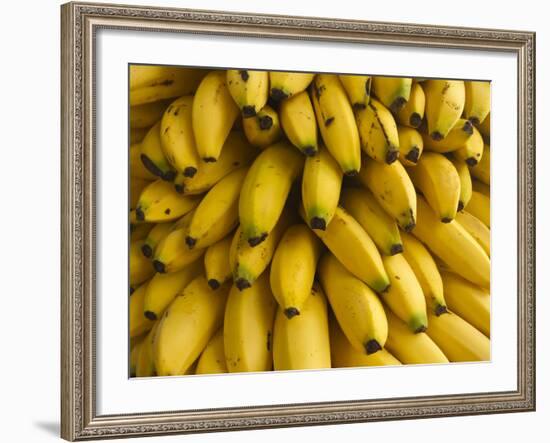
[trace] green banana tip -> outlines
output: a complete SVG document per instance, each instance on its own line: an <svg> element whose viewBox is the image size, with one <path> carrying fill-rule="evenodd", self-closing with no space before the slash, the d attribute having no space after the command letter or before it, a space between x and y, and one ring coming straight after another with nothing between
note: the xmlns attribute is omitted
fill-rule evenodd
<svg viewBox="0 0 550 443"><path fill-rule="evenodd" d="M300 313L298 309L294 307L289 307L284 310L284 313L285 315L289 320L298 315L300 315Z"/></svg>
<svg viewBox="0 0 550 443"><path fill-rule="evenodd" d="M145 311L144 314L145 317L150 320L153 321L157 320L157 316L154 312L150 311Z"/></svg>
<svg viewBox="0 0 550 443"><path fill-rule="evenodd" d="M370 355L382 350L382 346L374 339L370 339L372 340L367 341L364 346L367 355Z"/></svg>
<svg viewBox="0 0 550 443"><path fill-rule="evenodd" d="M409 328L416 334L426 332L428 327L427 323L427 318L425 314L426 313L420 313L411 317L408 323Z"/></svg>

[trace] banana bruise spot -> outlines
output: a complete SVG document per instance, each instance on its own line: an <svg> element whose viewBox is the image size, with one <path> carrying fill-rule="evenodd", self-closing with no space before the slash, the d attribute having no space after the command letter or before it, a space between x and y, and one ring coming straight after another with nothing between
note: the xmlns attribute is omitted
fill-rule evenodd
<svg viewBox="0 0 550 443"><path fill-rule="evenodd" d="M247 280L241 277L242 278L238 278L235 282L235 285L239 291L242 291L246 289L251 287L251 283Z"/></svg>
<svg viewBox="0 0 550 443"><path fill-rule="evenodd" d="M325 125L325 127L327 127L331 124L332 124L335 118L334 116L327 118L324 123Z"/></svg>
<svg viewBox="0 0 550 443"><path fill-rule="evenodd" d="M472 157L470 157L465 160L468 166L473 167L477 165L478 161L478 160Z"/></svg>
<svg viewBox="0 0 550 443"><path fill-rule="evenodd" d="M324 218L315 216L316 217L312 217L310 221L310 225L312 229L326 230L326 221Z"/></svg>
<svg viewBox="0 0 550 443"><path fill-rule="evenodd" d="M288 97L288 94L287 94L282 90L278 88L272 88L271 91L271 98L276 102L280 102Z"/></svg>
<svg viewBox="0 0 550 443"><path fill-rule="evenodd" d="M158 260L154 260L153 262L153 266L155 270L159 273L166 273L165 264Z"/></svg>
<svg viewBox="0 0 550 443"><path fill-rule="evenodd" d="M401 97L398 97L392 102L390 106L390 110L395 113L397 113L407 102L407 100L403 97L399 96Z"/></svg>
<svg viewBox="0 0 550 443"><path fill-rule="evenodd" d="M453 219L450 217L443 217L442 219L441 217L441 222L444 223L450 223Z"/></svg>
<svg viewBox="0 0 550 443"><path fill-rule="evenodd" d="M197 170L197 168L190 166L188 167L186 167L183 171L183 175L186 177L191 178L196 174ZM177 191L177 186L179 185L176 185L176 189Z"/></svg>
<svg viewBox="0 0 550 443"><path fill-rule="evenodd" d="M416 146L415 146L406 154L405 158L409 161L416 164L418 162L420 155L420 151L418 147Z"/></svg>
<svg viewBox="0 0 550 443"><path fill-rule="evenodd" d="M147 155L143 154L141 154L140 158L142 162L146 169L154 175L164 179L164 173Z"/></svg>
<svg viewBox="0 0 550 443"><path fill-rule="evenodd" d="M422 325L418 327L414 332L415 334L422 333L426 332L427 331L427 327L424 325Z"/></svg>
<svg viewBox="0 0 550 443"><path fill-rule="evenodd" d="M168 208L163 212L167 215L170 215L171 211L171 210L172 209Z"/></svg>
<svg viewBox="0 0 550 443"><path fill-rule="evenodd" d="M403 252L403 245L401 244L393 244L390 249L390 255L395 255Z"/></svg>
<svg viewBox="0 0 550 443"><path fill-rule="evenodd" d="M248 244L252 247L254 247L258 245L264 241L267 238L268 234L269 233L262 233L260 236L252 237L248 239Z"/></svg>
<svg viewBox="0 0 550 443"><path fill-rule="evenodd" d="M372 339L368 341L364 345L366 353L368 355L374 354L382 349L382 347L376 340Z"/></svg>
<svg viewBox="0 0 550 443"><path fill-rule="evenodd" d="M435 310L436 317L437 316L439 316L443 314L448 313L448 311L447 307L442 305L438 305Z"/></svg>
<svg viewBox="0 0 550 443"><path fill-rule="evenodd" d="M457 207L457 211L459 212L463 210L465 206L463 202L461 201L459 201Z"/></svg>
<svg viewBox="0 0 550 443"><path fill-rule="evenodd" d="M144 256L148 258L152 257L153 251L150 245L146 244L144 244L143 246L142 244L141 250Z"/></svg>
<svg viewBox="0 0 550 443"><path fill-rule="evenodd" d="M252 117L256 115L256 111L254 106L249 105L245 105L242 109L242 113L244 118L248 118Z"/></svg>
<svg viewBox="0 0 550 443"><path fill-rule="evenodd" d="M186 236L185 241L185 242L189 249L193 249L197 242L197 239L190 236Z"/></svg>
<svg viewBox="0 0 550 443"><path fill-rule="evenodd" d="M352 107L354 111L357 111L362 110L366 108L366 105L363 103L354 103Z"/></svg>
<svg viewBox="0 0 550 443"><path fill-rule="evenodd" d="M393 145L391 149L387 151L385 160L386 164L391 164L396 161L399 155L399 151L394 149L393 150Z"/></svg>
<svg viewBox="0 0 550 443"><path fill-rule="evenodd" d="M204 156L203 161L207 163L212 163L217 161L217 159L213 157L205 157Z"/></svg>
<svg viewBox="0 0 550 443"><path fill-rule="evenodd" d="M139 221L143 221L145 220L145 216L143 211L140 206L135 210L136 215L136 219Z"/></svg>
<svg viewBox="0 0 550 443"><path fill-rule="evenodd" d="M181 194L185 193L184 192L184 188L183 184L175 184L174 187L176 191L177 192Z"/></svg>
<svg viewBox="0 0 550 443"><path fill-rule="evenodd" d="M241 78L244 82L247 82L249 78L249 75L247 70L239 70L239 74Z"/></svg>
<svg viewBox="0 0 550 443"><path fill-rule="evenodd" d="M302 151L306 156L311 157L315 156L317 154L317 150L312 146L306 146L306 147L302 149Z"/></svg>
<svg viewBox="0 0 550 443"><path fill-rule="evenodd" d="M145 311L144 314L145 317L150 320L153 321L157 320L157 316L154 312L150 311Z"/></svg>
<svg viewBox="0 0 550 443"><path fill-rule="evenodd" d="M211 289L216 290L221 286L219 281L215 279L209 279L208 282L207 282Z"/></svg>
<svg viewBox="0 0 550 443"><path fill-rule="evenodd" d="M266 115L261 117L260 117L258 121L260 129L263 130L269 130L273 125L273 120L270 116Z"/></svg>
<svg viewBox="0 0 550 443"><path fill-rule="evenodd" d="M291 319L297 315L300 315L300 313L298 309L294 307L290 307L284 310L284 312L285 316L290 320Z"/></svg>
<svg viewBox="0 0 550 443"><path fill-rule="evenodd" d="M415 112L413 113L412 113L409 119L409 123L413 128L417 128L421 125L422 121L421 115Z"/></svg>

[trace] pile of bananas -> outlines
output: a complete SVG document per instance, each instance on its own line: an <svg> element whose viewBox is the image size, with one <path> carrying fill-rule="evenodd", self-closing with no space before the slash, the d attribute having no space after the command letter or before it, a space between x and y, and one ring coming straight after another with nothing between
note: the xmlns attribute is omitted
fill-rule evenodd
<svg viewBox="0 0 550 443"><path fill-rule="evenodd" d="M129 323L131 375L139 376L196 374L489 360L490 356L490 159L489 136L490 86L489 82L236 70L207 70L157 66L132 66L130 73L130 198Z"/></svg>

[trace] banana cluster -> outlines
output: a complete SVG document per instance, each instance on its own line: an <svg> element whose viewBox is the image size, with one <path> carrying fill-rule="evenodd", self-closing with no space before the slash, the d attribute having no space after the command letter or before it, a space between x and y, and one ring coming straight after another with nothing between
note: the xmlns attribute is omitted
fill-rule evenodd
<svg viewBox="0 0 550 443"><path fill-rule="evenodd" d="M173 375L478 361L490 359L490 83L472 81L239 70L209 70L156 66L132 66L130 70L130 196L129 303L130 371L133 376Z"/></svg>

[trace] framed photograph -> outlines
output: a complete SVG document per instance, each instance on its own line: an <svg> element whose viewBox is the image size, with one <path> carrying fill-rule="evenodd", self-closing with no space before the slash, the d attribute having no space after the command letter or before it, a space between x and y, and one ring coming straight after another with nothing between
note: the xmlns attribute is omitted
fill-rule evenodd
<svg viewBox="0 0 550 443"><path fill-rule="evenodd" d="M531 32L204 11L70 2L62 6L62 350L61 435L68 440L174 434L528 411L535 410L535 34Z"/></svg>

